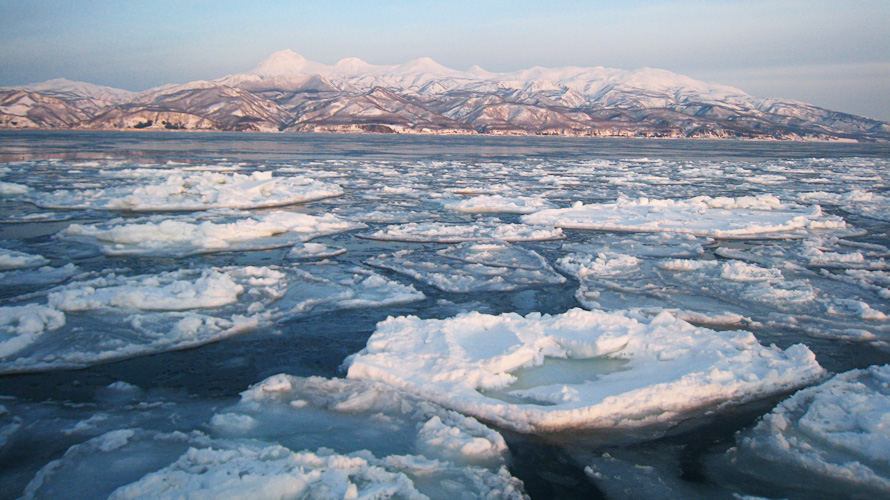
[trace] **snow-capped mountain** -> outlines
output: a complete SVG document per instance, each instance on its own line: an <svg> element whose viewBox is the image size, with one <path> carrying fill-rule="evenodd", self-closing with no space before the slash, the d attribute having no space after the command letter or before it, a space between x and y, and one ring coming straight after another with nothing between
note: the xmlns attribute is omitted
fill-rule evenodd
<svg viewBox="0 0 890 500"><path fill-rule="evenodd" d="M121 129L138 128L321 132L383 132L449 134L534 134L588 136L739 138L807 140L890 140L890 124L789 100L757 98L733 87L703 82L663 70L645 68L631 71L598 67L533 68L509 73L491 73L477 66L465 71L453 70L424 57L398 65L373 65L356 58L346 58L331 66L311 61L288 49L271 55L250 71L213 80L164 86L137 93L63 80L0 90L0 127Z"/></svg>

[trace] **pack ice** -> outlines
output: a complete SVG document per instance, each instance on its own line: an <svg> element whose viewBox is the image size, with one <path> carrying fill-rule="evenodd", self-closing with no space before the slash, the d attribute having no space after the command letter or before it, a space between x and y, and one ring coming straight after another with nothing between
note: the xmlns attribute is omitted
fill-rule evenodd
<svg viewBox="0 0 890 500"><path fill-rule="evenodd" d="M444 320L397 317L380 322L364 349L346 360L348 378L382 381L478 419L521 432L542 433L572 429L623 429L667 425L687 414L727 404L737 404L798 388L820 379L824 372L807 346L796 344L783 351L776 347L763 347L749 331L722 332L696 327L665 312L649 320L626 312L609 312L574 309L559 315L530 314L525 317L512 313L495 316L472 312Z"/></svg>
<svg viewBox="0 0 890 500"><path fill-rule="evenodd" d="M886 498L890 493L890 365L876 365L868 368L841 373L820 385L801 390L780 404L752 429L741 433L738 448L730 451L733 464L750 474L757 474L790 487L838 498L847 496L853 487L860 498ZM768 473L778 467L784 472L780 475Z"/></svg>
<svg viewBox="0 0 890 500"><path fill-rule="evenodd" d="M524 224L554 226L558 228L614 231L683 233L718 238L751 238L801 236L815 230L843 231L847 225L841 218L824 214L818 205L807 207L790 207L771 195L760 195L735 198L701 196L684 200L639 198L633 199L622 197L613 203L587 204L576 202L571 208L542 210L522 217Z"/></svg>
<svg viewBox="0 0 890 500"><path fill-rule="evenodd" d="M130 276L109 272L93 277L88 276L49 290L44 301L0 307L0 372L20 372L82 367L97 363L206 344L289 317L340 309L405 303L424 299L424 295L412 287L393 282L367 270L320 264L293 268L249 266L176 271Z"/></svg>
<svg viewBox="0 0 890 500"><path fill-rule="evenodd" d="M379 383L315 377L301 378L281 374L268 378L242 393L240 402L215 414L197 430L160 429L156 426L115 428L69 448L65 455L42 467L26 487L24 498L106 498L117 499L200 498L328 498L495 499L526 500L521 482L511 476L506 467L510 456L502 436L477 421ZM134 424L152 424L138 414L132 417ZM148 410L155 413L163 412L164 405ZM91 424L102 426L105 421L99 419ZM118 426L126 423L113 418Z"/></svg>
<svg viewBox="0 0 890 500"><path fill-rule="evenodd" d="M124 171L115 175L122 177L118 186L96 189L64 189L46 193L36 193L28 199L38 207L58 209L95 209L129 211L173 211L218 209L222 208L247 209L283 206L343 195L343 190L339 186L318 181L304 176L284 177L274 177L269 171L256 171L249 174L213 172L195 172L182 169L168 170ZM127 183L127 175L134 177L136 184Z"/></svg>
<svg viewBox="0 0 890 500"><path fill-rule="evenodd" d="M99 224L72 224L60 233L60 237L97 244L104 253L110 255L148 255L181 256L204 253L259 250L294 245L317 237L367 227L363 224L346 221L331 214L317 216L294 212L274 211L266 214L227 213L215 214L197 222L195 216L171 217L151 217L144 220L133 221L121 218Z"/></svg>
<svg viewBox="0 0 890 500"><path fill-rule="evenodd" d="M381 255L366 261L371 266L392 270L425 282L443 291L454 293L464 293L486 291L510 291L538 284L557 284L565 282L565 278L554 271L544 258L534 251L523 249L507 243L466 243L433 252L407 250L388 255Z"/></svg>

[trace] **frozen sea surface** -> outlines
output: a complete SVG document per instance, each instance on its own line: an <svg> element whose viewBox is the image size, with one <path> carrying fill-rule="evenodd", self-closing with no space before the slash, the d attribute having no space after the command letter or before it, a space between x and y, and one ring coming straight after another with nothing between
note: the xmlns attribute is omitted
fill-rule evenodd
<svg viewBox="0 0 890 500"><path fill-rule="evenodd" d="M527 138L415 137L242 134L23 132L0 132L0 394L0 498L151 498L244 496L458 498L885 498L888 491L887 367L890 362L890 146L875 144L805 144Z"/></svg>

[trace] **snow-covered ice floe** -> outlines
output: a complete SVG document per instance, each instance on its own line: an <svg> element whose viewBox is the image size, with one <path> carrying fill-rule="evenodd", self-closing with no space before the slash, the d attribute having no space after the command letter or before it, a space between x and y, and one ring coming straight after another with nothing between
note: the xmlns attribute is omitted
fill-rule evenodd
<svg viewBox="0 0 890 500"><path fill-rule="evenodd" d="M522 217L522 221L527 224L559 227L569 229L640 232L664 232L683 233L718 238L754 238L802 236L814 231L827 230L844 232L848 229L845 221L838 217L824 214L819 206L801 207L789 207L770 195L734 198L701 196L685 200L658 200L646 198L631 199L619 198L615 203L591 204L575 203L571 208L542 210Z"/></svg>
<svg viewBox="0 0 890 500"><path fill-rule="evenodd" d="M556 240L564 238L561 228L544 227L532 225L503 223L498 219L478 221L474 224L459 225L440 223L410 223L391 226L372 233L362 234L363 238L386 241L396 241L420 243L458 243L472 241L484 241L495 240L511 242Z"/></svg>
<svg viewBox="0 0 890 500"><path fill-rule="evenodd" d="M733 467L741 467L743 471L795 488L816 491L823 495L841 498L855 490L857 498L886 498L890 493L890 365L881 365L839 374L820 385L802 390L780 404L770 413L764 416L755 427L740 434L738 447L729 451ZM778 468L784 472L780 475L772 473Z"/></svg>
<svg viewBox="0 0 890 500"><path fill-rule="evenodd" d="M552 204L549 203L540 198L532 197L505 197L501 195L480 195L461 200L456 202L446 203L444 208L457 211L469 213L499 213L528 214L533 213L543 208L552 208Z"/></svg>
<svg viewBox="0 0 890 500"><path fill-rule="evenodd" d="M181 256L192 254L257 250L289 246L319 237L366 227L365 224L346 221L330 214L316 216L296 212L274 211L269 213L253 215L241 214L222 214L208 220L196 221L194 217L151 217L145 220L134 221L120 218L104 223L87 225L73 224L60 233L60 237L98 244L104 253L110 255L148 255Z"/></svg>
<svg viewBox="0 0 890 500"><path fill-rule="evenodd" d="M422 300L425 296L412 287L393 282L364 269L316 265L302 268L262 267L252 266L175 271L149 275L123 276L110 272L91 278L74 281L48 291L46 302L0 307L0 373L81 367L107 361L191 347L211 342L288 317L347 308L384 306Z"/></svg>
<svg viewBox="0 0 890 500"><path fill-rule="evenodd" d="M544 258L536 252L523 249L508 243L496 242L492 243L465 243L433 252L407 250L388 255L380 255L365 262L372 266L392 270L424 282L446 292L463 293L486 291L510 291L534 285L565 283L565 278L554 271Z"/></svg>
<svg viewBox="0 0 890 500"><path fill-rule="evenodd" d="M136 177L140 183L100 189L83 189L59 190L49 193L34 193L29 200L39 207L54 209L95 209L129 211L174 211L218 209L222 208L247 209L282 206L313 201L342 195L344 190L340 186L319 181L306 177L273 177L272 172L258 171L248 174L186 171L182 169L172 169L166 172L159 169L155 175L155 183L146 185L144 177Z"/></svg>
<svg viewBox="0 0 890 500"><path fill-rule="evenodd" d="M696 327L665 312L652 319L636 318L631 313L574 310L558 315L530 314L524 317L511 313L495 316L472 312L444 320L423 320L412 316L391 318L381 322L363 350L347 359L348 378L380 380L462 413L520 432L541 433L573 429L623 429L668 425L689 414L729 404L738 404L801 387L820 379L825 374L808 347L798 344L785 350L762 346L749 331L722 332Z"/></svg>
<svg viewBox="0 0 890 500"><path fill-rule="evenodd" d="M73 489L84 498L136 499L181 498L296 498L527 499L521 482L507 472L508 452L502 436L477 421L380 384L357 381L275 375L242 393L241 402L213 416L203 431L167 432L138 428L116 429L69 448L67 452L41 469L26 487L24 498L54 498Z"/></svg>

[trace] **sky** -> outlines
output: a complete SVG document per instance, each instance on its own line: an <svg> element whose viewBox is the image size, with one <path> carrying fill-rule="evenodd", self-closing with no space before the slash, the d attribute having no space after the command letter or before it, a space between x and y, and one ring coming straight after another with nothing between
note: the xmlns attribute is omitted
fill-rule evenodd
<svg viewBox="0 0 890 500"><path fill-rule="evenodd" d="M0 0L0 87L63 78L138 91L169 83L184 83L248 71L276 50L291 49L312 60L331 65L346 57L357 57L373 64L398 64L423 56L460 71L476 65L493 72L508 72L532 67L601 66L624 69L660 68L701 80L734 86L754 96L792 99L890 122L890 0L718 0L582 1L470 0L432 1L416 0L314 1L147 0Z"/></svg>

